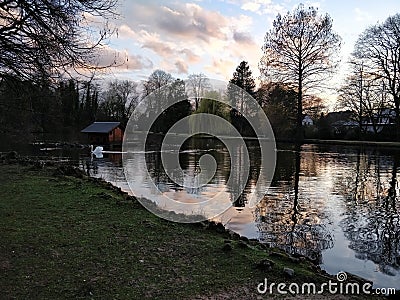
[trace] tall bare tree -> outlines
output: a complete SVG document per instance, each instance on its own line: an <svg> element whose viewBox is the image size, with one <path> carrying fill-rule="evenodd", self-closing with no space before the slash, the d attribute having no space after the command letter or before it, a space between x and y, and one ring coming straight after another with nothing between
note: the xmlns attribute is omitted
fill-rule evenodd
<svg viewBox="0 0 400 300"><path fill-rule="evenodd" d="M359 138L361 139L362 120L363 116L364 108L363 110L364 92L363 94L364 87L367 83L365 79L366 79L364 72L364 67L363 63L353 63L353 68L350 75L346 76L345 83L338 89L338 100L337 104L339 108L344 109L348 109L353 112L356 119L355 121L358 123Z"/></svg>
<svg viewBox="0 0 400 300"><path fill-rule="evenodd" d="M385 81L388 89L392 98L392 102L396 113L397 139L400 140L400 14L397 14L386 19L384 23L372 26L363 32L357 41L355 47L354 56L359 59L365 61L365 72L374 76L377 78L383 78Z"/></svg>
<svg viewBox="0 0 400 300"><path fill-rule="evenodd" d="M200 73L198 74L192 74L188 76L187 85L189 96L193 98L195 103L195 110L198 110L200 102L206 91L210 88L210 84L208 79L204 74Z"/></svg>
<svg viewBox="0 0 400 300"><path fill-rule="evenodd" d="M366 72L365 62L352 58L351 63L352 69L350 74L346 77L345 82L338 91L338 107L351 110L357 118L355 121L357 121L359 126L359 134L366 130L366 122L373 128L374 133L378 133L378 123L382 116L382 114L387 108L391 108L391 104L388 98L388 92L385 81L379 76Z"/></svg>
<svg viewBox="0 0 400 300"><path fill-rule="evenodd" d="M301 4L291 13L289 12L283 16L279 14L273 22L273 28L266 34L263 48L264 54L260 62L260 70L262 75L271 82L280 82L293 89L298 93L297 102L297 138L302 140L303 136L302 123L303 106L303 98L304 94L307 89L319 87L323 81L327 80L332 74L338 63L337 54L341 45L341 39L332 29L332 20L328 14L321 16L316 9L312 7L306 8Z"/></svg>
<svg viewBox="0 0 400 300"><path fill-rule="evenodd" d="M100 67L96 52L113 32L108 25L108 19L115 16L116 0L61 0L57 1L39 0L2 0L0 4L0 79L9 76L16 76L24 80L34 80L41 79L83 68L95 69ZM106 64L111 65L113 61Z"/></svg>
<svg viewBox="0 0 400 300"><path fill-rule="evenodd" d="M186 93L185 81L173 78L171 74L161 70L155 70L143 84L143 97L146 98L140 105L139 113L137 114L139 127L141 124L140 118L145 118L144 124L147 124L147 120L155 120L151 125L150 131L166 133L173 125L181 119L189 115L191 111L191 104Z"/></svg>

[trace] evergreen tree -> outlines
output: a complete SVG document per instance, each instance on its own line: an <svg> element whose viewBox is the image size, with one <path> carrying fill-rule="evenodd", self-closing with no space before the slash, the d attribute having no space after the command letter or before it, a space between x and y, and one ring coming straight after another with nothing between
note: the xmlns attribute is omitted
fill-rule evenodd
<svg viewBox="0 0 400 300"><path fill-rule="evenodd" d="M239 109L232 108L230 112L230 117L233 125L238 129L241 134L246 135L254 135L254 132L251 128L250 124L246 120L242 113L248 113L249 113L248 108L246 104L246 97L248 100L249 95L253 97L255 94L255 89L256 85L249 66L246 61L242 61L233 74L233 78L229 82L227 93L231 104Z"/></svg>
<svg viewBox="0 0 400 300"><path fill-rule="evenodd" d="M61 81L56 91L58 95L61 106L62 112L62 121L64 127L76 127L76 122L78 117L79 109L79 93L77 85L75 80L71 79L67 81Z"/></svg>
<svg viewBox="0 0 400 300"><path fill-rule="evenodd" d="M248 64L246 61L242 61L238 66L233 74L233 78L229 81L229 83L234 84L244 90L252 96L256 95L255 94L255 88L256 86L254 78L252 77L252 73Z"/></svg>
<svg viewBox="0 0 400 300"><path fill-rule="evenodd" d="M82 83L83 87L83 93L80 104L80 108L79 121L78 120L79 127L83 127L87 126L93 122L97 120L97 111L99 106L98 95L98 87L89 81Z"/></svg>

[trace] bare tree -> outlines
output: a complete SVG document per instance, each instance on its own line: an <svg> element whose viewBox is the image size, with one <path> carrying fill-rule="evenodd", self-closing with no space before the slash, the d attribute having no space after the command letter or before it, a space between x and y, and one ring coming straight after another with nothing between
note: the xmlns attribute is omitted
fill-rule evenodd
<svg viewBox="0 0 400 300"><path fill-rule="evenodd" d="M198 110L200 101L204 95L204 94L210 87L209 80L204 74L200 73L198 74L192 74L188 76L188 81L187 79L188 84L188 88L189 96L193 98L195 102L195 110Z"/></svg>
<svg viewBox="0 0 400 300"><path fill-rule="evenodd" d="M171 84L174 80L174 79L171 74L166 72L162 70L155 70L149 77L147 80L143 82L143 90L144 96L146 96L156 91L164 86L168 84Z"/></svg>
<svg viewBox="0 0 400 300"><path fill-rule="evenodd" d="M24 80L30 80L45 79L55 75L83 68L88 69L95 69L101 67L96 60L97 55L96 51L102 47L103 43L113 32L108 25L107 20L115 15L116 0L61 0L57 1L37 0L6 0L0 2L0 79L9 76L16 76Z"/></svg>
<svg viewBox="0 0 400 300"><path fill-rule="evenodd" d="M147 80L143 82L143 97L151 96L147 98L149 107L146 109L150 110L159 111L161 108L159 102L163 99L167 99L169 92L169 88L162 88L167 85L171 85L175 80L170 73L168 73L162 70L155 70L148 78Z"/></svg>
<svg viewBox="0 0 400 300"><path fill-rule="evenodd" d="M102 102L100 103L100 107L104 113L105 117L110 118L117 121L121 121L123 125L126 125L128 120L130 116L137 104L139 99L139 93L137 89L137 83L135 82L126 80L122 81L115 80L108 84L108 89L103 93L102 98Z"/></svg>
<svg viewBox="0 0 400 300"><path fill-rule="evenodd" d="M297 102L297 128L298 126L297 138L302 140L303 136L302 126L303 100L304 93L308 89L318 87L322 82L326 80L332 75L332 71L336 68L338 61L336 57L341 45L341 39L332 29L332 20L328 14L320 16L314 7L305 8L301 3L293 13L288 12L285 16L278 14L273 23L273 28L266 34L263 48L264 54L260 62L260 70L262 75L272 82L281 82L292 88L298 93Z"/></svg>
<svg viewBox="0 0 400 300"><path fill-rule="evenodd" d="M374 76L377 78L383 78L392 98L392 102L396 113L397 135L397 139L400 140L400 14L397 14L386 19L385 23L372 26L363 32L357 41L355 47L354 56L365 61L365 72Z"/></svg>
<svg viewBox="0 0 400 300"><path fill-rule="evenodd" d="M351 62L352 69L350 74L346 77L345 82L342 87L338 91L338 107L351 110L358 119L354 120L358 123L359 134L366 131L367 126L371 126L375 134L378 133L378 123L381 118L381 115L385 108L390 108L390 101L388 101L388 91L384 80L379 76L366 72L365 62L353 58Z"/></svg>
<svg viewBox="0 0 400 300"><path fill-rule="evenodd" d="M304 97L303 98L303 109L304 113L310 116L312 120L316 121L321 115L322 114L327 111L327 107L325 106L324 101L323 99L317 96L313 95L308 95Z"/></svg>

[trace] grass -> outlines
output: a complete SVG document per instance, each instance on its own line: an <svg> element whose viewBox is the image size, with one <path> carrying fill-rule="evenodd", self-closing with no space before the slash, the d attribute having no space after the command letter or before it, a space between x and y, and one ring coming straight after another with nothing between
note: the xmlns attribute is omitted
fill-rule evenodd
<svg viewBox="0 0 400 300"><path fill-rule="evenodd" d="M56 177L52 175L53 169L36 170L16 164L0 164L0 285L2 299L58 299L62 298L97 299L204 299L216 294L225 293L235 299L257 299L256 286L268 276L268 281L325 282L326 278L318 275L308 261L293 262L286 255L270 257L271 249L266 249L256 243L246 243L237 239L229 240L228 234L206 229L202 224L179 224L163 220L148 212L136 201L127 201L125 196L89 179L64 176ZM275 260L272 271L261 271L254 266L265 257ZM295 269L295 278L288 279L283 274L283 266ZM231 251L223 251L226 244L233 246Z"/></svg>

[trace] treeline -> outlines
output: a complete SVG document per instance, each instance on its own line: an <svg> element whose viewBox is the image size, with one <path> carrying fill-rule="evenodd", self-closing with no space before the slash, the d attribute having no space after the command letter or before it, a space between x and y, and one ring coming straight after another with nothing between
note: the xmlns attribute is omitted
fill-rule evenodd
<svg viewBox="0 0 400 300"><path fill-rule="evenodd" d="M93 81L79 81L72 79L56 82L44 82L40 84L29 81L21 81L11 77L3 80L0 84L0 105L3 112L0 116L0 126L2 133L17 138L25 139L48 138L61 140L74 141L79 139L81 130L88 125L95 121L117 121L126 125L133 111L141 100L164 86L169 85L166 97L184 100L161 112L157 120L152 126L151 131L164 133L179 120L191 114L204 113L220 116L233 124L243 136L254 136L254 131L248 123L245 117L235 109L228 105L216 100L224 97L233 99L231 103L239 107L244 105L244 100L231 89L224 91L215 91L210 88L209 79L203 74L193 74L185 81L175 78L170 74L161 70L156 70L145 80L141 82L115 80L101 85ZM271 83L261 85L258 90L247 62L241 61L229 82L243 89L259 103L269 118L277 138L292 139L296 129L296 101L297 93L284 85ZM304 111L316 117L325 109L320 98L310 97ZM149 109L156 111L161 102L156 99Z"/></svg>
<svg viewBox="0 0 400 300"><path fill-rule="evenodd" d="M133 110L141 99L166 84L172 84L175 88L184 81L175 79L169 74L161 70L157 70L151 74L148 80L140 83L126 80L116 80L101 84L94 81L79 81L71 79L55 83L45 82L41 84L27 80L21 81L14 77L3 79L0 83L0 107L2 112L0 116L0 130L3 135L22 140L45 139L76 141L80 139L80 132L83 128L96 121L116 121L121 122L122 126L126 125ZM153 130L158 132L173 125L174 120L193 112L189 102L183 105L166 110L161 116ZM177 98L177 95L170 95Z"/></svg>
<svg viewBox="0 0 400 300"><path fill-rule="evenodd" d="M333 31L333 21L328 14L323 15L319 13L317 9L300 4L295 10L284 15L279 14L274 21L272 29L266 33L263 48L264 54L260 61L260 71L266 82L278 82L287 86L297 92L297 100L294 104L297 108L297 124L296 139L301 140L309 134L315 137L329 138L372 139L400 139L400 14L396 14L387 18L384 22L371 26L361 33L355 45L354 50L349 60L350 71L342 86L336 87L338 95L337 109L343 110L342 114L336 114L321 118L313 119L313 123L318 125L311 130L304 126L305 105L313 92L326 88L328 80L334 75L339 63L339 51L341 47L341 37Z"/></svg>
<svg viewBox="0 0 400 300"><path fill-rule="evenodd" d="M71 79L54 83L47 83L39 84L29 81L21 81L15 78L6 78L0 84L0 105L2 113L0 115L0 127L3 135L9 136L18 139L30 140L43 138L48 139L66 140L70 141L79 139L79 133L82 128L97 120L126 121L136 100L135 83L127 81L120 81L110 82L105 89L90 81L81 82Z"/></svg>
<svg viewBox="0 0 400 300"><path fill-rule="evenodd" d="M350 71L345 80L345 82L338 91L338 108L352 111L352 118L357 124L359 137L374 136L380 135L382 131L382 126L386 126L392 123L391 130L391 138L400 141L400 26L400 13L389 17L382 23L375 24L364 31L357 40L348 63L350 67Z"/></svg>
<svg viewBox="0 0 400 300"><path fill-rule="evenodd" d="M98 83L95 79L80 81L72 75L122 64L117 55L108 63L102 65L93 58L105 57L101 51L103 43L114 33L107 25L116 8L114 0L85 1L72 0L61 4L45 1L36 1L27 5L26 1L0 3L0 10L4 12L0 17L0 132L17 138L32 139L41 135L53 136L57 139L76 140L81 129L94 121L118 121L125 125L137 103L145 97L166 84L173 86L164 96L168 98L188 96L186 100L162 112L151 130L164 133L178 119L193 113L207 112L221 116L233 124L242 135L252 136L254 132L240 112L213 99L220 97L232 98L237 109L243 105L243 99L232 90L216 91L208 90L208 80L204 74L191 74L186 82L158 69L142 82L116 81ZM389 132L385 138L400 140L400 13L365 30L357 41L349 62L351 69L343 85L336 88L338 96L338 109L346 111L326 114L322 99L312 95L318 90L323 90L338 68L341 39L333 30L333 19L327 14L322 14L315 8L301 5L284 15L278 14L264 39L263 52L259 65L262 83L257 89L247 62L241 62L235 71L230 82L240 87L257 100L269 118L277 138L301 141L305 138L359 138L380 139L384 128ZM104 21L98 36L92 36L92 28L79 17L94 14ZM153 109L158 109L155 100ZM190 95L184 94L190 89Z"/></svg>

